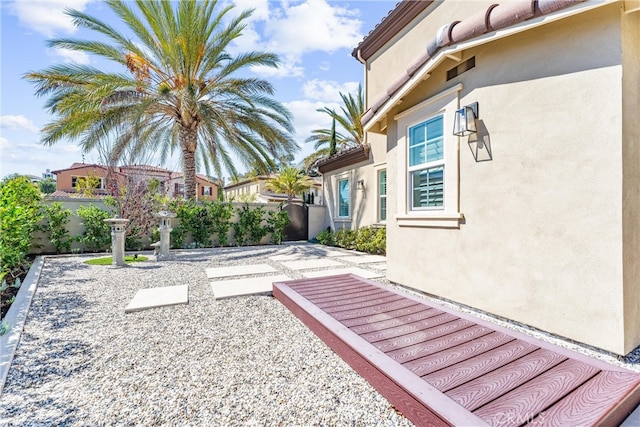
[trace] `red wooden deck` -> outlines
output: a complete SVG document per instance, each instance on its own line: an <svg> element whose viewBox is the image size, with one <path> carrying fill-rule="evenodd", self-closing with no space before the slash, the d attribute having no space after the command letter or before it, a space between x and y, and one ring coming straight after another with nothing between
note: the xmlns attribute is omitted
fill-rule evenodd
<svg viewBox="0 0 640 427"><path fill-rule="evenodd" d="M448 310L406 293L351 275L326 277L274 283L273 294L399 410L416 425L493 426L543 425L564 426L619 425L640 402L640 375L469 316Z"/></svg>

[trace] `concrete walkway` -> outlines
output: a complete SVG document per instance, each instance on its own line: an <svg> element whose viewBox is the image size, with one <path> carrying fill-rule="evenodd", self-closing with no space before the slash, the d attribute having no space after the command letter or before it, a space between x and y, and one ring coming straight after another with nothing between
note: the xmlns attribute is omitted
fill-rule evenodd
<svg viewBox="0 0 640 427"><path fill-rule="evenodd" d="M252 263L251 258L239 265L228 265L204 268L215 299L220 299L252 295L272 295L272 283L296 279L301 277L312 278L342 274L353 274L369 279L384 277L386 272L386 260L384 256L375 255L303 242L295 242L282 245L269 257L267 262ZM188 304L188 292L187 285L173 288L160 287L140 289L126 308L125 313L171 305ZM248 253L256 248L247 248Z"/></svg>
<svg viewBox="0 0 640 427"><path fill-rule="evenodd" d="M269 257L269 263L251 264L243 266L206 268L207 277L211 280L210 284L216 299L247 295L264 294L272 294L272 283L294 279L300 276L307 277L318 277L351 273L367 278L385 277L386 268L385 257L340 249L330 248L326 246L306 243L294 243L284 245L273 256Z"/></svg>

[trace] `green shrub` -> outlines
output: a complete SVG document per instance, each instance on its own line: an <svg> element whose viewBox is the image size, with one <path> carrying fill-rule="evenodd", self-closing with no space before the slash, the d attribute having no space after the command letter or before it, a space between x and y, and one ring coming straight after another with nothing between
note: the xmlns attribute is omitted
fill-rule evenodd
<svg viewBox="0 0 640 427"><path fill-rule="evenodd" d="M336 245L335 238L335 234L329 230L328 229L320 232L315 238L316 239L317 239L319 243L325 245L334 246Z"/></svg>
<svg viewBox="0 0 640 427"><path fill-rule="evenodd" d="M324 230L318 234L315 238L321 244L332 246L336 246L347 249L354 249L366 253L386 255L386 228L380 227L367 226L356 230L340 229L335 232L328 230Z"/></svg>
<svg viewBox="0 0 640 427"><path fill-rule="evenodd" d="M49 240L54 246L57 253L66 252L70 251L73 240L70 236L66 226L69 222L69 218L72 213L69 209L64 208L61 203L55 202L50 205L44 207L44 216L47 223L43 226L43 230L48 234Z"/></svg>
<svg viewBox="0 0 640 427"><path fill-rule="evenodd" d="M270 240L271 244L281 244L284 236L284 229L290 222L289 216L287 210L282 209L282 204L277 211L269 211L266 220L267 224L266 228L268 233L271 233Z"/></svg>
<svg viewBox="0 0 640 427"><path fill-rule="evenodd" d="M207 211L213 223L213 231L217 236L217 242L219 246L224 246L228 245L228 235L231 228L231 220L234 210L232 203L221 201L214 202L206 202Z"/></svg>
<svg viewBox="0 0 640 427"><path fill-rule="evenodd" d="M77 214L83 220L83 224L85 229L82 235L77 237L77 241L82 242L89 251L101 251L107 249L111 243L110 226L103 221L112 215L107 211L99 208L92 204L87 207L84 206L78 207Z"/></svg>
<svg viewBox="0 0 640 427"><path fill-rule="evenodd" d="M17 177L0 182L0 271L9 272L25 263L25 258L29 251L32 237L37 228L37 224L42 216L40 203L41 195L37 186L24 177Z"/></svg>
<svg viewBox="0 0 640 427"><path fill-rule="evenodd" d="M335 238L336 244L339 247L351 250L355 249L355 245L356 231L345 228L340 228L342 229L337 230Z"/></svg>
<svg viewBox="0 0 640 427"><path fill-rule="evenodd" d="M239 217L238 222L233 224L234 235L234 239L237 245L242 246L250 244L259 243L263 237L268 233L267 228L262 225L263 218L266 210L260 206L252 209L245 203L241 208L237 209L237 212Z"/></svg>

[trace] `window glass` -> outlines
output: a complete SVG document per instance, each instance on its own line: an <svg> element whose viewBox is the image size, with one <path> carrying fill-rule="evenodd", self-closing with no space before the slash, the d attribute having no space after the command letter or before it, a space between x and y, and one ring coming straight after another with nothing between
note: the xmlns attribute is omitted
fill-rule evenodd
<svg viewBox="0 0 640 427"><path fill-rule="evenodd" d="M411 209L444 207L444 149L443 116L438 116L410 128L409 133L409 185L411 197Z"/></svg>
<svg viewBox="0 0 640 427"><path fill-rule="evenodd" d="M378 174L379 194L379 205L378 203L379 209L378 216L379 221L386 221L387 217L387 191L386 174L386 170L380 170Z"/></svg>
<svg viewBox="0 0 640 427"><path fill-rule="evenodd" d="M338 190L339 202L338 217L349 217L349 208L350 190L349 179L343 179L338 181Z"/></svg>

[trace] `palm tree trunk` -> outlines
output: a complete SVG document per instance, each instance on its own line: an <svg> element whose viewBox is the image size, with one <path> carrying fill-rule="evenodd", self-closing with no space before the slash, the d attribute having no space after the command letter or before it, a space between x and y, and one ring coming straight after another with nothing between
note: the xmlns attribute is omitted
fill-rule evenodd
<svg viewBox="0 0 640 427"><path fill-rule="evenodd" d="M179 133L180 144L182 149L183 170L184 176L184 195L185 199L194 199L196 195L196 184L195 161L195 151L197 144L197 131L182 126Z"/></svg>

